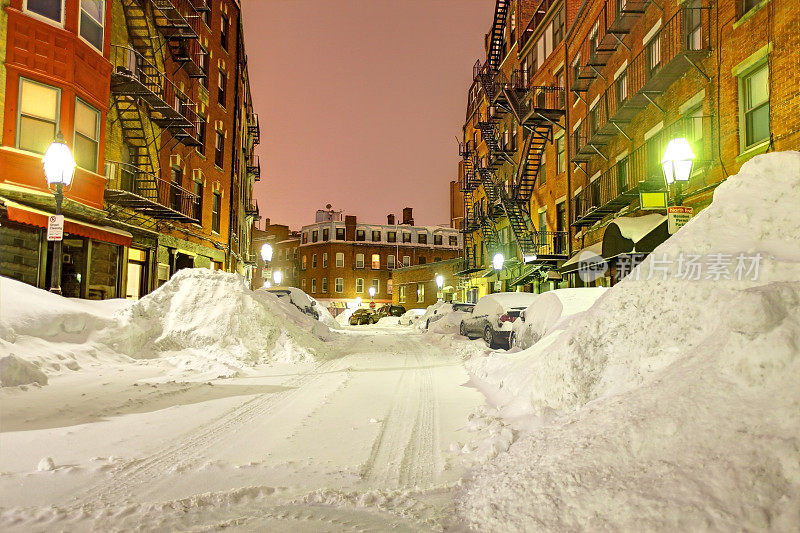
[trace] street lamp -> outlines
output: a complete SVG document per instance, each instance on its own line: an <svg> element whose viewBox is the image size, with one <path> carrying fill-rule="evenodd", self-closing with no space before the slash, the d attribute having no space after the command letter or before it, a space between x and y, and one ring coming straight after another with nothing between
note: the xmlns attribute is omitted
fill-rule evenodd
<svg viewBox="0 0 800 533"><path fill-rule="evenodd" d="M435 280L436 285L438 290L438 294L437 296L438 300L442 300L443 294L442 296L442 291L444 283L444 277L441 275L436 275Z"/></svg>
<svg viewBox="0 0 800 533"><path fill-rule="evenodd" d="M374 305L374 298L376 291L376 290L374 286L370 286L368 289L368 292L370 296L371 300L371 307L375 306Z"/></svg>
<svg viewBox="0 0 800 533"><path fill-rule="evenodd" d="M493 257L492 261L493 269L499 271L503 269L503 267L505 259L502 253L496 253Z"/></svg>
<svg viewBox="0 0 800 533"><path fill-rule="evenodd" d="M266 243L261 246L261 255L262 259L265 263L271 261L273 256L273 249L271 245Z"/></svg>
<svg viewBox="0 0 800 533"><path fill-rule="evenodd" d="M356 306L359 307L361 306L362 302L362 298L359 296L358 295L355 299Z"/></svg>
<svg viewBox="0 0 800 533"><path fill-rule="evenodd" d="M270 281L268 280L267 279L264 283L264 288L267 289L271 288L272 285Z"/></svg>
<svg viewBox="0 0 800 533"><path fill-rule="evenodd" d="M45 177L49 187L55 186L54 194L55 202L55 215L60 218L63 198L63 187L71 184L76 165L74 158L64 140L62 133L59 129L55 138L48 147L42 159ZM60 288L62 260L62 235L54 240L53 255L52 262L50 291L61 295L61 286Z"/></svg>
<svg viewBox="0 0 800 533"><path fill-rule="evenodd" d="M663 169L666 182L668 187L675 181L676 186L675 203L680 204L682 199L681 194L682 182L688 181L692 171L693 163L696 157L687 139L682 137L670 140L667 145L661 162Z"/></svg>
<svg viewBox="0 0 800 533"><path fill-rule="evenodd" d="M281 270L277 270L273 272L273 281L274 281L276 285L280 285L282 281L282 277L283 277Z"/></svg>

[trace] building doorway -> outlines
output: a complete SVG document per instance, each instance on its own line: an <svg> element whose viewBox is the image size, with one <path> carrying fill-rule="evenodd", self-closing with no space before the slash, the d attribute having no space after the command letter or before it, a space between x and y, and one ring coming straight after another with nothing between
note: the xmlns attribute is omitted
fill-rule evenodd
<svg viewBox="0 0 800 533"><path fill-rule="evenodd" d="M178 252L177 251L175 259L175 272L185 268L194 268L194 257L190 255Z"/></svg>
<svg viewBox="0 0 800 533"><path fill-rule="evenodd" d="M129 248L127 271L126 299L138 299L147 292L147 251L133 248Z"/></svg>

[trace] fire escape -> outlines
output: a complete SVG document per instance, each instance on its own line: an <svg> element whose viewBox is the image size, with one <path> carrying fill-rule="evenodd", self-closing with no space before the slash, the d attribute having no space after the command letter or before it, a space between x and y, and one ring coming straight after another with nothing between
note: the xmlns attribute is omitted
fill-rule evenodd
<svg viewBox="0 0 800 533"><path fill-rule="evenodd" d="M122 0L130 46L112 45L110 58L112 63L111 92L117 113L117 121L129 153L120 162L108 161L106 173L109 180L105 197L112 206L127 208L138 214L156 219L184 222L198 222L197 196L181 186L181 174L173 175L169 181L161 177L158 161L159 142L163 132L169 132L175 142L198 147L199 123L194 102L171 81L164 72L164 46L168 47L173 60L192 77L206 76L200 67L200 55L193 52L199 50L199 38L190 20L199 21L199 16L191 5L181 0ZM180 12L195 13L195 17L186 18ZM162 130L157 134L154 125Z"/></svg>

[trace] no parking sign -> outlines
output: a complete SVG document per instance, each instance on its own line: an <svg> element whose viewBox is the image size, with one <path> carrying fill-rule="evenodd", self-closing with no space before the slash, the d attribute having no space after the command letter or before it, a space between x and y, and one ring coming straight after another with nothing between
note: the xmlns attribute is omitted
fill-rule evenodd
<svg viewBox="0 0 800 533"><path fill-rule="evenodd" d="M65 217L62 215L51 215L48 217L47 240L50 241L59 241L63 240L63 236L64 224Z"/></svg>

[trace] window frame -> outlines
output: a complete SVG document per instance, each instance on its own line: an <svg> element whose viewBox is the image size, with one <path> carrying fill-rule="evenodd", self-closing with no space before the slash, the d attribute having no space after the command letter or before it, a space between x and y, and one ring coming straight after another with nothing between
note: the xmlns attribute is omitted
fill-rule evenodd
<svg viewBox="0 0 800 533"><path fill-rule="evenodd" d="M323 277L322 279L321 277L321 293L326 294L328 293L328 285L327 281L328 279L327 277Z"/></svg>
<svg viewBox="0 0 800 533"><path fill-rule="evenodd" d="M342 277L338 277L336 278L335 279L334 288L334 292L337 293L343 293L344 291L344 285L343 281L344 281Z"/></svg>
<svg viewBox="0 0 800 533"><path fill-rule="evenodd" d="M342 252L336 252L335 261L335 266L338 268L344 268L345 262L344 255L346 255ZM340 262L340 258L341 260L341 265Z"/></svg>
<svg viewBox="0 0 800 533"><path fill-rule="evenodd" d="M742 72L737 74L738 101L739 103L739 136L740 154L756 149L770 142L771 137L770 88L770 74L767 54L763 58ZM765 105L767 109L767 125L768 133L767 137L748 144L748 115L764 107ZM766 90L767 88L766 100L751 108L746 108L750 89L748 82L754 75L762 71L766 69Z"/></svg>
<svg viewBox="0 0 800 533"><path fill-rule="evenodd" d="M28 6L29 0L24 0L22 6L24 14L31 17L57 27L64 28L65 22L65 12L66 8L65 6L66 0L61 0L61 5L60 22L30 10Z"/></svg>
<svg viewBox="0 0 800 533"><path fill-rule="evenodd" d="M225 13L220 13L220 44L221 48L227 52L229 44L230 20Z"/></svg>
<svg viewBox="0 0 800 533"><path fill-rule="evenodd" d="M215 130L216 135L215 138L215 157L214 162L215 166L221 170L225 169L224 168L224 161L225 139L225 133L219 130ZM222 140L221 141L221 146L218 146L218 141Z"/></svg>
<svg viewBox="0 0 800 533"><path fill-rule="evenodd" d="M359 254L356 254L355 263L355 268L359 269L363 269L365 264L365 254L361 253L357 253Z"/></svg>
<svg viewBox="0 0 800 533"><path fill-rule="evenodd" d="M371 254L371 268L374 270L380 270L381 266L381 261L380 254Z"/></svg>
<svg viewBox="0 0 800 533"><path fill-rule="evenodd" d="M215 190L212 194L212 232L213 232L219 235L221 228L221 221L222 197L221 192Z"/></svg>
<svg viewBox="0 0 800 533"><path fill-rule="evenodd" d="M96 21L92 16L87 14L91 20L99 24L101 29L101 42L99 48L83 36L81 32L81 24L84 14L83 4L85 0L80 0L78 8L78 29L77 33L79 38L93 49L102 55L104 54L105 32L106 4L104 0L100 0L101 11L102 9L101 17L102 21Z"/></svg>
<svg viewBox="0 0 800 533"><path fill-rule="evenodd" d="M56 90L56 103L55 118L53 124L54 126L53 139L60 129L62 102L61 100L62 92L61 88L42 83L32 79L21 76L19 76L18 86L17 101L16 127L15 138L15 148L31 153L39 154L40 153L20 147L21 127L21 119L23 115L21 101L22 101L23 83L27 82L51 89ZM38 116L30 115L24 115L27 117L35 120L44 121L49 121ZM39 155L42 155L46 152L43 152Z"/></svg>
<svg viewBox="0 0 800 533"><path fill-rule="evenodd" d="M227 73L223 70L219 68L218 73L217 100L218 104L224 109L227 109Z"/></svg>
<svg viewBox="0 0 800 533"><path fill-rule="evenodd" d="M425 299L425 284L423 283L418 283L417 286L417 303L423 303Z"/></svg>
<svg viewBox="0 0 800 533"><path fill-rule="evenodd" d="M322 268L327 268L328 264L328 252L323 252L322 257Z"/></svg>
<svg viewBox="0 0 800 533"><path fill-rule="evenodd" d="M95 143L96 147L94 164L92 168L88 168L77 165L79 167L94 173L97 173L100 156L100 144L101 128L102 114L100 110L91 105L81 98L76 96L75 99L75 110L73 114L73 140L72 145L73 153L75 152L77 147L76 140L78 135ZM79 104L85 106L95 113L96 117L95 134L97 139L89 139L83 134L78 132L74 122L75 115L77 114L77 108Z"/></svg>
<svg viewBox="0 0 800 533"><path fill-rule="evenodd" d="M364 292L364 279L362 278L356 278L355 281L355 293L358 294L363 294Z"/></svg>

